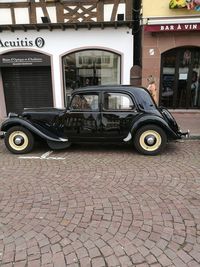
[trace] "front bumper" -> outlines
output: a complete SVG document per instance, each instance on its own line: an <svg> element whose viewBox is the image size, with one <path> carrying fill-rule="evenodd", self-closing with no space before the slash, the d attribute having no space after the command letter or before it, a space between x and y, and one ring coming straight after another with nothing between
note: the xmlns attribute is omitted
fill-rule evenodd
<svg viewBox="0 0 200 267"><path fill-rule="evenodd" d="M180 137L181 139L183 137L188 139L190 136L190 130L185 131L187 132L181 132L183 131L179 130L178 134Z"/></svg>
<svg viewBox="0 0 200 267"><path fill-rule="evenodd" d="M1 131L0 132L0 139L3 139L5 135L5 132Z"/></svg>

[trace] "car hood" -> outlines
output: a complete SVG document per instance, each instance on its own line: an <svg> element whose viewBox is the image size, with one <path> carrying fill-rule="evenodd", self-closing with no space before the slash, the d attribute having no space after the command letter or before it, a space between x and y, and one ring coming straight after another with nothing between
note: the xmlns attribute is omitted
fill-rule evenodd
<svg viewBox="0 0 200 267"><path fill-rule="evenodd" d="M37 116L38 115L42 114L46 114L47 116L51 114L53 114L57 115L63 112L64 110L65 109L60 109L47 107L45 108L25 108L22 114L22 116L33 115Z"/></svg>
<svg viewBox="0 0 200 267"><path fill-rule="evenodd" d="M38 122L40 121L47 122L54 121L56 117L60 116L64 111L64 109L50 108L27 108L26 110L25 108L22 114L22 117L32 121Z"/></svg>

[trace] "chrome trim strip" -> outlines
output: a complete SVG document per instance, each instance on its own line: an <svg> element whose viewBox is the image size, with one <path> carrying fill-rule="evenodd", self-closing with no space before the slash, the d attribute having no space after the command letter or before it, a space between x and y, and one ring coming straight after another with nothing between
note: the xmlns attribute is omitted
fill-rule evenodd
<svg viewBox="0 0 200 267"><path fill-rule="evenodd" d="M0 138L4 138L6 132L0 131Z"/></svg>
<svg viewBox="0 0 200 267"><path fill-rule="evenodd" d="M63 142L68 142L68 139L60 138L58 139Z"/></svg>
<svg viewBox="0 0 200 267"><path fill-rule="evenodd" d="M131 140L132 138L132 136L130 132L129 133L127 137L122 140L126 142L127 142Z"/></svg>

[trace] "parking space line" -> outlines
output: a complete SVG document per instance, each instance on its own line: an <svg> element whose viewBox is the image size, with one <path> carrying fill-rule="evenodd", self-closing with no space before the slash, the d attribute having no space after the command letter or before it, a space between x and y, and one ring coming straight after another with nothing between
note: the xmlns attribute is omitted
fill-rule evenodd
<svg viewBox="0 0 200 267"><path fill-rule="evenodd" d="M49 151L45 153L40 157L43 159L45 159L49 157L49 155L53 153L53 151Z"/></svg>
<svg viewBox="0 0 200 267"><path fill-rule="evenodd" d="M34 159L49 160L65 160L65 158L61 157L49 157L53 152L54 151L49 151L45 153L40 156L20 156L17 158L22 159Z"/></svg>

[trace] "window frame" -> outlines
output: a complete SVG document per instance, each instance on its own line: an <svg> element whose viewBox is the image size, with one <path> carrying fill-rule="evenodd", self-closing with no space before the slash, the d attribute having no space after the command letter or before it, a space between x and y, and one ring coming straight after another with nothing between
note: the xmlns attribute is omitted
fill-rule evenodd
<svg viewBox="0 0 200 267"><path fill-rule="evenodd" d="M123 92L119 91L120 92L108 91L104 91L102 94L102 111L111 112L131 112L136 110L136 105L135 101L132 96L132 95L127 92ZM106 109L105 106L105 94L118 94L127 96L132 102L132 104L133 104L131 109Z"/></svg>
<svg viewBox="0 0 200 267"><path fill-rule="evenodd" d="M100 110L99 104L100 98L100 97L99 93L95 92L86 92L88 93L84 92L86 93L78 93L73 95L71 100L70 103L69 107L70 111L75 112L99 112ZM82 109L84 108L78 109L78 108L76 109L72 107L72 105L73 99L77 96L83 97L86 96L97 96L98 98L97 102L98 104L98 108L96 109L89 108L87 109Z"/></svg>

